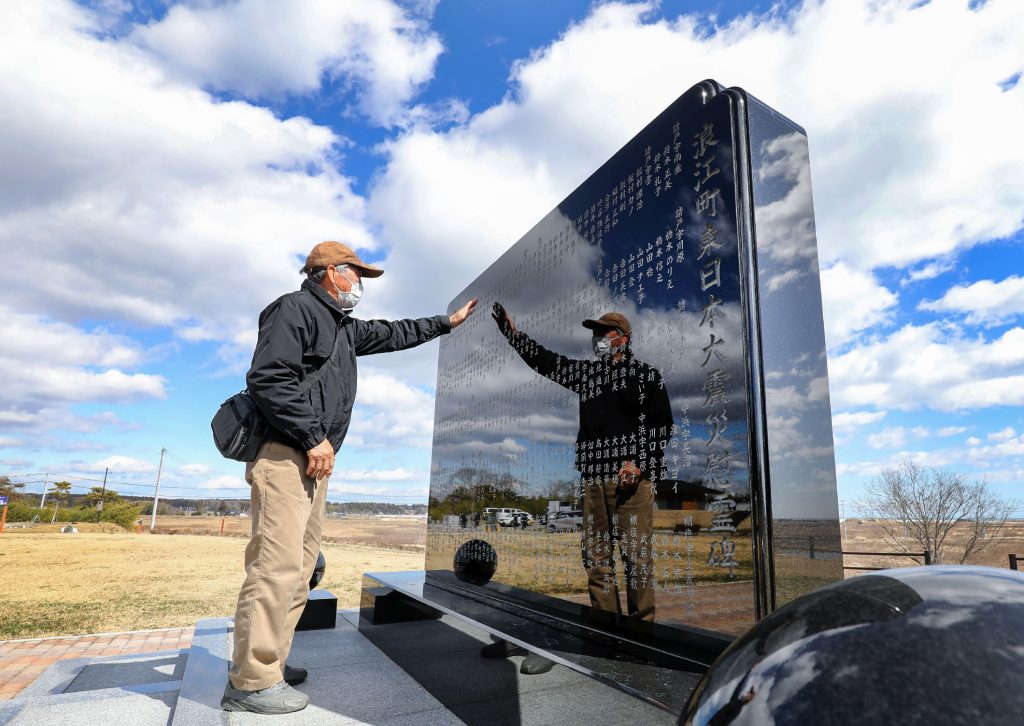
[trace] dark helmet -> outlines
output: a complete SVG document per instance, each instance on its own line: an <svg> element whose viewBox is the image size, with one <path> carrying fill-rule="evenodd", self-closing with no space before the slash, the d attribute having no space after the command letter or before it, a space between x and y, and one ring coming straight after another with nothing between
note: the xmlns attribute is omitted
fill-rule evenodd
<svg viewBox="0 0 1024 726"><path fill-rule="evenodd" d="M309 584L310 589L314 589L323 579L325 572L326 562L322 551L318 553L317 560Z"/></svg>
<svg viewBox="0 0 1024 726"><path fill-rule="evenodd" d="M497 554L493 546L484 540L474 539L463 543L455 553L453 564L454 573L458 579L478 585L485 585L495 573L497 566Z"/></svg>
<svg viewBox="0 0 1024 726"><path fill-rule="evenodd" d="M814 724L1024 724L1024 573L984 567L933 566L894 569L865 575L829 585L785 605L754 626L723 652L700 681L679 721L684 724L772 724L776 726Z"/></svg>

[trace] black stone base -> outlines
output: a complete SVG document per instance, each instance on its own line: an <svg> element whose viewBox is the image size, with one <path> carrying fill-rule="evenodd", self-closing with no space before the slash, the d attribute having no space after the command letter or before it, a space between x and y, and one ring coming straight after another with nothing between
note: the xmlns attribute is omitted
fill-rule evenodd
<svg viewBox="0 0 1024 726"><path fill-rule="evenodd" d="M320 590L314 590L309 593L309 597L296 627L296 631L336 628L337 614L337 597L328 591Z"/></svg>
<svg viewBox="0 0 1024 726"><path fill-rule="evenodd" d="M482 587L459 580L452 571L364 573L358 626L365 636L375 642L388 638L389 629L376 626L418 620L436 620L445 615L614 687L672 713L679 714L704 672L730 643L732 639L717 633L692 628L670 627L624 618L588 607L491 582ZM396 624L393 631L399 640L409 637L408 629ZM480 658L478 641L471 645L475 662L496 662ZM438 630L440 625L423 624L421 633ZM471 719L467 723L498 723ZM436 659L420 657L424 660L434 664Z"/></svg>
<svg viewBox="0 0 1024 726"><path fill-rule="evenodd" d="M361 595L360 612L360 621L366 621L373 625L381 625L395 623L426 620L436 620L442 617L441 612L399 591L383 586L375 587L364 584Z"/></svg>

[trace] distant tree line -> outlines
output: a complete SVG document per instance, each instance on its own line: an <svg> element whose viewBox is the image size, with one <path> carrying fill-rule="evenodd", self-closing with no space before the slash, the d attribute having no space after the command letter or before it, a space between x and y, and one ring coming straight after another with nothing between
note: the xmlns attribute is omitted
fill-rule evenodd
<svg viewBox="0 0 1024 726"><path fill-rule="evenodd" d="M11 503L8 514L8 521L28 521L38 514L41 520L50 521L55 504L59 510L68 509L79 515L88 508L95 518L95 506L102 498L105 509L115 504L128 504L140 515L152 515L153 497L122 494L108 487L105 492L98 485L83 493L72 493L72 483L66 482L51 483L48 487L45 506L42 510L32 504L38 504L41 493L24 492L24 484L12 480L6 476L0 476L0 495L7 495ZM235 514L248 511L250 504L249 499L198 499L177 497L161 498L158 505L157 516L179 514L184 510L200 515L210 512L221 515ZM351 515L427 515L427 504L399 504L383 502L347 502L343 503L327 502L327 512ZM63 514L58 514L58 521L67 521ZM43 512L50 512L49 516L43 517ZM88 517L78 516L83 521Z"/></svg>
<svg viewBox="0 0 1024 726"><path fill-rule="evenodd" d="M391 515L411 515L422 516L427 514L427 504L403 504L368 502L355 502L335 503L327 502L327 512L332 513L350 515L372 515L376 514Z"/></svg>

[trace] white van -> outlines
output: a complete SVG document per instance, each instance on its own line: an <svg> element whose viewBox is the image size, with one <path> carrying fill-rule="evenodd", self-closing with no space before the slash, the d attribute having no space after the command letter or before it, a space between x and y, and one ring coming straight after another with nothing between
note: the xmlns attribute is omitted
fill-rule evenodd
<svg viewBox="0 0 1024 726"><path fill-rule="evenodd" d="M527 524L533 524L533 517L529 513L517 508L503 507L505 508L485 508L483 514L485 520L492 511L496 516L498 524L505 526L510 526L515 518L525 516Z"/></svg>

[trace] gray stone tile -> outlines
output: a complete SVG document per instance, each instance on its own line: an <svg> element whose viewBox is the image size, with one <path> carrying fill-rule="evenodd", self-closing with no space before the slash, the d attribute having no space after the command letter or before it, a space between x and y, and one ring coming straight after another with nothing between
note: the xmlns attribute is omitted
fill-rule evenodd
<svg viewBox="0 0 1024 726"><path fill-rule="evenodd" d="M64 692L74 692L169 681L181 680L187 655L180 654L175 656L107 662L93 662L83 668Z"/></svg>
<svg viewBox="0 0 1024 726"><path fill-rule="evenodd" d="M652 726L675 724L678 717L595 681L587 685L578 684L457 705L452 708L453 712L469 725L486 724L490 726L518 726L523 723L532 726L565 726L575 724L641 723Z"/></svg>
<svg viewBox="0 0 1024 726"><path fill-rule="evenodd" d="M368 662L376 662L386 658L381 651L353 626L346 621L345 626L330 630L305 631L296 633L288 660L290 665L308 668L314 668Z"/></svg>
<svg viewBox="0 0 1024 726"><path fill-rule="evenodd" d="M220 699L227 681L230 653L229 618L201 619L197 624L183 675L181 690L173 716L173 726L220 726L228 721L225 713L220 709Z"/></svg>
<svg viewBox="0 0 1024 726"><path fill-rule="evenodd" d="M6 726L65 726L69 724L101 724L105 726L166 726L170 721L176 692L146 695L132 694L115 698L102 698L55 703L27 703L22 709Z"/></svg>
<svg viewBox="0 0 1024 726"><path fill-rule="evenodd" d="M362 722L376 726L464 726L464 722L447 709L443 708L426 711Z"/></svg>
<svg viewBox="0 0 1024 726"><path fill-rule="evenodd" d="M402 670L389 661L382 664L357 664L324 668L310 669L309 681L297 688L310 696L311 705L302 711L288 716L288 726L319 725L326 723L348 723L353 722L386 723L385 719L412 713L434 711L442 706L437 701ZM245 726L266 723L265 717L247 713L230 713L229 720L230 726Z"/></svg>
<svg viewBox="0 0 1024 726"><path fill-rule="evenodd" d="M359 623L359 608L354 608L352 609L347 609L339 612L339 618L343 618L354 626L358 627Z"/></svg>

